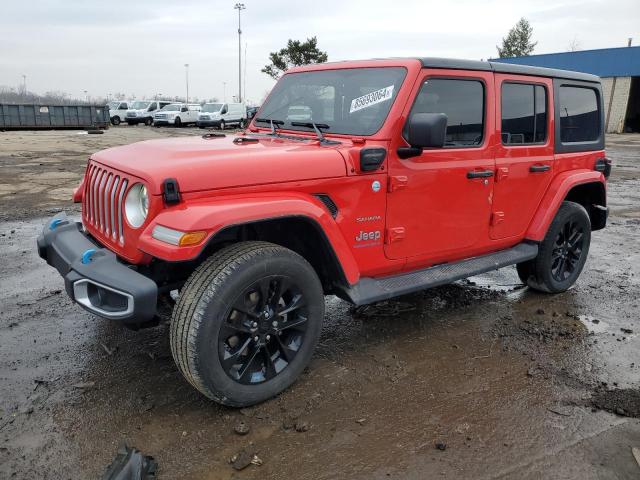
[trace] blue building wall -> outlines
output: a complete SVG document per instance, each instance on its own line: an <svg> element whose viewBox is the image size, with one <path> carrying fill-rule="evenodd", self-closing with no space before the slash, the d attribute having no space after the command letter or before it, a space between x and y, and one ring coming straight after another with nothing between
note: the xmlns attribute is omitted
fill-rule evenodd
<svg viewBox="0 0 640 480"><path fill-rule="evenodd" d="M544 67L584 72L597 75L601 77L617 77L640 76L640 46L625 47L547 54L520 57L491 59L491 61Z"/></svg>

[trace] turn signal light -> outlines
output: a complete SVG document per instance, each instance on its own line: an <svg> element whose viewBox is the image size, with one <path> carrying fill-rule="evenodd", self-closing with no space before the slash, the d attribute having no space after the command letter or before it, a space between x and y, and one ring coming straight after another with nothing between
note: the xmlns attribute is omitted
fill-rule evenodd
<svg viewBox="0 0 640 480"><path fill-rule="evenodd" d="M206 231L197 231L195 232L187 232L181 237L179 242L179 246L188 246L195 245L199 243L205 239L206 235Z"/></svg>

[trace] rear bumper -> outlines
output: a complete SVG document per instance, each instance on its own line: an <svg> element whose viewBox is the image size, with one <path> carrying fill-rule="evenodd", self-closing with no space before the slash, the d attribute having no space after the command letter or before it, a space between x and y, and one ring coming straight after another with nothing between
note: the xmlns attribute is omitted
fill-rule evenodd
<svg viewBox="0 0 640 480"><path fill-rule="evenodd" d="M130 268L127 264L121 263L115 254L89 238L81 229L81 224L68 219L65 214L61 213L52 218L45 226L37 241L38 254L57 270L64 279L66 291L69 297L89 312L102 317L127 323L142 323L152 320L156 313L158 289L154 281Z"/></svg>

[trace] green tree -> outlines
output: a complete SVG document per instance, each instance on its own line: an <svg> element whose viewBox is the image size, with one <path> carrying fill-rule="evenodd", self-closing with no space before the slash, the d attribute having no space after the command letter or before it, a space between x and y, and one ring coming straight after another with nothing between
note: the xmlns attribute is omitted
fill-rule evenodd
<svg viewBox="0 0 640 480"><path fill-rule="evenodd" d="M511 28L506 37L502 39L502 48L496 46L500 58L516 57L521 56L527 56L531 54L538 42L531 42L532 38L533 30L530 24L525 18L521 18L512 29Z"/></svg>
<svg viewBox="0 0 640 480"><path fill-rule="evenodd" d="M315 36L308 39L304 42L289 39L286 47L276 52L271 52L269 56L271 63L260 70L275 79L277 79L287 70L291 67L326 62L328 58L327 53L318 49L317 44L317 39Z"/></svg>

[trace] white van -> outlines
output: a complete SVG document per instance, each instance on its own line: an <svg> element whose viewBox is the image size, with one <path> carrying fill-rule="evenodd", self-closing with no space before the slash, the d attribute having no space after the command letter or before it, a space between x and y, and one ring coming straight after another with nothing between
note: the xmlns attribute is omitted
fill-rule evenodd
<svg viewBox="0 0 640 480"><path fill-rule="evenodd" d="M126 122L130 125L135 125L139 123L143 123L146 125L152 125L154 112L174 102L169 101L135 101L131 103L126 115Z"/></svg>
<svg viewBox="0 0 640 480"><path fill-rule="evenodd" d="M207 103L202 108L196 125L201 128L210 127L217 127L223 130L228 126L236 125L240 128L245 128L247 116L245 104L239 103Z"/></svg>
<svg viewBox="0 0 640 480"><path fill-rule="evenodd" d="M119 125L126 117L126 113L129 108L130 102L125 100L120 101L116 100L108 103L110 119L111 125Z"/></svg>
<svg viewBox="0 0 640 480"><path fill-rule="evenodd" d="M190 124L196 124L201 108L202 107L198 104L173 103L164 107L153 115L154 126L158 127L162 125L173 125L177 127Z"/></svg>

